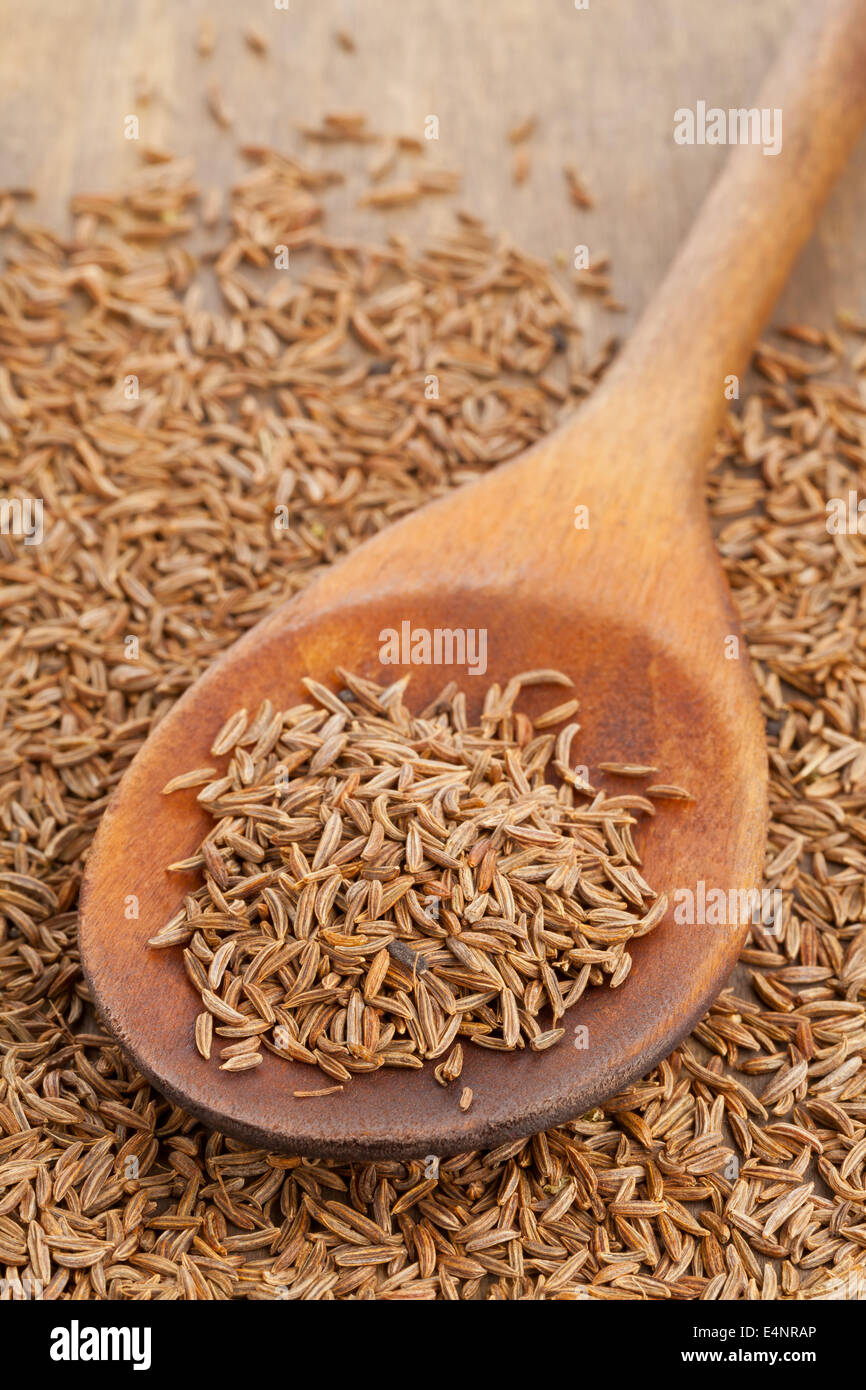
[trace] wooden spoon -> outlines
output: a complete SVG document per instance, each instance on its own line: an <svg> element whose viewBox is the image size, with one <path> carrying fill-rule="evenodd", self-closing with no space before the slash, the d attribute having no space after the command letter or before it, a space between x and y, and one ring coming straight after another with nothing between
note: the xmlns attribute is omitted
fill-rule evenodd
<svg viewBox="0 0 866 1390"><path fill-rule="evenodd" d="M725 408L725 379L739 372L866 114L866 3L847 0L828 6L809 5L757 104L783 110L783 149L773 157L750 145L736 148L666 280L616 366L575 418L524 456L414 514L364 545L240 640L186 693L137 754L105 815L87 862L80 917L81 954L92 995L106 1024L157 1088L207 1124L268 1148L351 1159L453 1152L488 1146L574 1117L652 1069L691 1030L721 988L738 956L746 927L664 924L635 945L633 973L620 989L592 989L566 1017L567 1036L549 1052L504 1054L470 1047L461 1082L444 1090L424 1071L381 1070L323 1099L294 1100L292 1092L320 1084L310 1069L271 1056L255 1071L232 1075L198 1057L192 1040L198 997L185 978L179 951L148 951L146 943L198 880L166 873L167 864L193 853L210 822L191 792L162 797L163 785L180 771L209 764L212 737L231 711L270 698L279 708L303 698L302 674L329 681L337 663L383 681L402 672L379 664L380 632L400 626L486 628L489 667L483 678L430 666L415 666L407 701L419 709L457 674L476 714L486 685L526 668L557 665L572 676L581 707L576 757L596 775L600 760L647 761L695 794L695 804L666 803L639 836L647 880L673 900L675 890L760 888L767 816L767 766L762 721L746 651L710 534L704 503L703 471ZM475 1093L465 1114L456 1103L463 1083ZM578 506L588 508L589 529L574 527ZM577 1048L576 1024L588 1028L588 1048ZM131 894L138 899L139 917L126 917Z"/></svg>

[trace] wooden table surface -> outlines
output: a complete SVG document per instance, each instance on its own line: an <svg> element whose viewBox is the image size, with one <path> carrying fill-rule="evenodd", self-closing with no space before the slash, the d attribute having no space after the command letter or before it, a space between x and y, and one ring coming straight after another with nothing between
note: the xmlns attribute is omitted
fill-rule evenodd
<svg viewBox="0 0 866 1390"><path fill-rule="evenodd" d="M700 99L724 107L752 104L761 76L804 0L590 0L586 11L565 0L287 0L287 10L263 0L42 0L37 4L0 0L4 39L0 58L0 184L33 186L41 219L62 227L69 193L116 188L145 143L194 155L203 185L227 185L244 167L237 144L257 140L346 169L348 182L327 194L328 228L337 233L379 236L396 224L416 236L448 226L453 199L436 198L394 214L357 208L370 149L319 147L301 139L298 126L316 124L326 110L362 109L381 132L422 135L426 116L439 118L439 139L427 157L432 163L465 170L459 203L508 231L525 248L547 257L581 243L612 256L615 291L629 309L611 321L624 334L660 279L726 152L721 147L681 147L673 141L673 112ZM860 145L787 289L779 316L828 323L834 307L866 308L866 145ZM532 112L539 117L527 183L512 183L507 127ZM573 160L598 201L595 210L582 213L566 197L561 165ZM207 112L205 90L214 78L235 115L232 130L222 130ZM195 39L202 16L211 18L218 41L210 59L199 57ZM242 37L252 23L268 38L269 54L256 57ZM140 144L124 139L124 118L133 113L140 119ZM334 39L339 28L354 36L356 52L345 52ZM149 102L140 98L142 80L153 90Z"/></svg>
<svg viewBox="0 0 866 1390"><path fill-rule="evenodd" d="M0 186L32 186L40 219L63 228L67 201L73 192L116 189L137 165L142 144L194 156L203 187L225 187L246 167L237 146L259 141L346 170L348 182L325 193L328 231L378 239L397 226L417 238L449 226L454 201L509 232L518 245L547 258L581 243L612 258L615 290L628 311L607 321L620 335L628 332L670 262L725 155L723 147L680 147L673 141L673 112L700 99L723 108L753 105L761 78L802 4L820 0L589 0L589 10L577 10L570 0L289 0L288 11L261 0L0 0ZM364 110L377 131L422 135L426 116L438 116L440 137L428 160L465 171L462 194L385 214L357 207L370 149L321 148L303 140L298 130L334 110ZM775 318L829 324L838 306L866 314L866 143L861 142L785 292ZM529 181L517 188L512 182L508 126L531 113L538 117ZM581 212L566 197L561 167L573 160L597 200L593 211ZM206 109L205 91L215 78L235 115L232 130L220 129ZM218 43L209 60L199 57L195 39L201 17L212 20ZM267 36L269 53L259 58L245 44L242 31L251 22ZM134 113L140 118L141 144L124 139L124 118ZM340 28L353 35L357 51L348 54L334 40ZM149 102L141 101L142 83L153 89Z"/></svg>

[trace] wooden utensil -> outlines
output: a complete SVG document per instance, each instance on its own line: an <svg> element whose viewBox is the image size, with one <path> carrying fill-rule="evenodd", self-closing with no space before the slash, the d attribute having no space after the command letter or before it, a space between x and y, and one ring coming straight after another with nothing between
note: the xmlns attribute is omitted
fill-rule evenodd
<svg viewBox="0 0 866 1390"><path fill-rule="evenodd" d="M192 1037L199 999L185 978L179 953L145 947L197 880L165 872L169 863L193 853L210 822L190 791L163 798L160 788L180 771L207 764L214 733L233 710L271 698L279 708L302 698L301 675L328 681L337 663L380 679L379 633L409 620L414 627L486 628L489 669L481 679L438 667L415 667L407 701L419 709L456 673L476 714L484 687L524 668L556 665L571 675L582 704L576 755L594 772L602 759L650 762L695 794L695 805L665 804L641 837L645 876L659 891L760 888L767 815L766 760L762 722L747 655L709 530L703 499L703 470L725 407L725 379L738 373L866 117L866 3L847 1L808 9L759 97L759 106L783 111L783 148L773 157L752 144L736 148L666 279L621 358L591 399L567 425L516 461L405 519L370 541L245 636L194 685L156 729L127 772L103 820L88 859L81 904L80 943L86 978L106 1024L157 1088L208 1124L261 1146L349 1159L453 1152L491 1145L574 1117L651 1069L687 1034L717 994L738 956L746 926L677 925L672 910L660 928L635 944L633 973L619 990L591 990L566 1017L567 1038L544 1054L506 1054L470 1048L460 1084L444 1090L424 1071L380 1070L323 1099L295 1100L292 1092L313 1085L311 1069L269 1055L257 1070L232 1075L197 1056ZM456 1101L464 1082L475 1094L465 1114ZM588 508L588 529L575 528L575 508ZM588 1047L575 1047L577 1024L588 1029ZM139 917L125 916L131 895L138 899Z"/></svg>

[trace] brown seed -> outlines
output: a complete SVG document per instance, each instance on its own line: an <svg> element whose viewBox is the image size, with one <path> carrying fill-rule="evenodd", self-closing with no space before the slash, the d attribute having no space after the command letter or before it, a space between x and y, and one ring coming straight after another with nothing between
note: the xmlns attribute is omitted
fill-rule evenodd
<svg viewBox="0 0 866 1390"><path fill-rule="evenodd" d="M207 102L208 108L216 123L224 129L230 128L233 120L231 112L225 102L219 83L214 79L207 86Z"/></svg>
<svg viewBox="0 0 866 1390"><path fill-rule="evenodd" d="M594 206L594 201L588 192L582 180L573 165L564 165L564 172L567 188L572 201L578 207L585 210L591 210Z"/></svg>
<svg viewBox="0 0 866 1390"><path fill-rule="evenodd" d="M645 777L657 773L659 769L655 766L636 763L600 762L598 768L602 771L621 776L632 777Z"/></svg>
<svg viewBox="0 0 866 1390"><path fill-rule="evenodd" d="M529 176L531 165L529 152L525 145L520 145L514 152L512 164L512 180L517 185L522 185Z"/></svg>
<svg viewBox="0 0 866 1390"><path fill-rule="evenodd" d="M513 144L518 144L527 140L534 133L537 123L537 119L535 115L530 115L511 126L508 131L508 139Z"/></svg>
<svg viewBox="0 0 866 1390"><path fill-rule="evenodd" d="M573 699L557 706L536 717L533 723L536 729L549 727L567 721L579 708L579 700Z"/></svg>
<svg viewBox="0 0 866 1390"><path fill-rule="evenodd" d="M654 784L649 786L646 790L647 795L659 799L666 799L689 800L693 802L694 798L688 791L681 787L674 785Z"/></svg>
<svg viewBox="0 0 866 1390"><path fill-rule="evenodd" d="M199 20L198 29L197 47L200 56L207 57L211 55L216 45L216 33L212 22L207 16Z"/></svg>
<svg viewBox="0 0 866 1390"><path fill-rule="evenodd" d="M245 1051L228 1057L220 1066L220 1071L238 1072L253 1069L264 1061L262 1054L257 1052Z"/></svg>
<svg viewBox="0 0 866 1390"><path fill-rule="evenodd" d="M195 1041L197 1049L205 1060L210 1060L213 1032L213 1015L209 1012L205 1011L197 1015L195 1029Z"/></svg>
<svg viewBox="0 0 866 1390"><path fill-rule="evenodd" d="M201 768L182 774L171 779L162 789L162 793L166 795L178 790L204 785L212 781L216 774L216 768Z"/></svg>
<svg viewBox="0 0 866 1390"><path fill-rule="evenodd" d="M269 50L269 44L266 36L260 27L255 25L248 25L244 31L244 38L247 45L253 52L260 56L266 55Z"/></svg>

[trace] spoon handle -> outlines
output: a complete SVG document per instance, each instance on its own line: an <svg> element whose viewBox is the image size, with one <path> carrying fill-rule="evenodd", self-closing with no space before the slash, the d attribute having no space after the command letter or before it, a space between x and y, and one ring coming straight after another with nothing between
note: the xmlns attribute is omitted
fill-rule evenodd
<svg viewBox="0 0 866 1390"><path fill-rule="evenodd" d="M751 350L787 278L794 259L810 234L830 187L844 165L866 120L866 0L807 0L801 18L763 84L755 106L781 114L781 150L767 155L760 144L738 144L704 203L688 237L599 395L606 396L623 384L632 405L643 407L649 432L657 417L696 483L702 478L705 461L727 405L724 378L742 373Z"/></svg>

